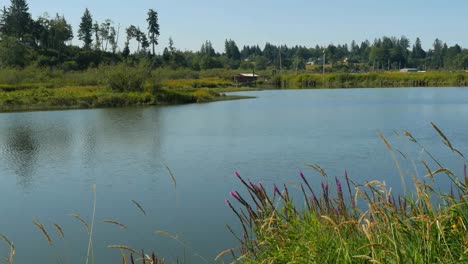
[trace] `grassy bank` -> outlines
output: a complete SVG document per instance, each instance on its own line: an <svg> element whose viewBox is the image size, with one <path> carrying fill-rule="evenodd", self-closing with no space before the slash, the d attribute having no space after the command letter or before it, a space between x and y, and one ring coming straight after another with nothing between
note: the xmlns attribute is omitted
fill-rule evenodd
<svg viewBox="0 0 468 264"><path fill-rule="evenodd" d="M0 111L18 111L62 109L92 108L147 105L196 103L245 98L241 96L225 96L223 93L237 91L249 91L259 89L343 88L364 87L409 87L442 86L466 86L468 82L468 72L437 72L415 73L386 72L353 74L343 73L329 73L324 75L306 72L284 71L281 76L272 71L262 71L256 72L260 77L254 84L248 87L235 87L231 77L240 71L221 69L202 71L195 71L184 69L157 68L151 71L149 66L144 64L134 65L119 64L111 66L102 66L81 71L66 71L49 68L28 67L23 69L5 68L0 71Z"/></svg>
<svg viewBox="0 0 468 264"><path fill-rule="evenodd" d="M308 182L317 182L300 173L301 183L298 189L303 195L304 206L297 206L297 197L291 197L287 185L280 189L275 186L272 192L268 192L262 184L247 183L241 176L237 174L244 187L243 193L231 192L231 196L241 205L239 209L227 199L227 204L232 209L242 225L243 231L242 235L235 234L240 243L241 256L238 260L242 263L468 263L468 179L465 165L464 175L458 177L451 171L439 164L436 160L431 160L437 167L429 169L426 162L427 175L422 178L410 177L414 184L406 194L398 195L394 194L391 187L377 180L361 184L354 183L347 174L342 178L330 178L319 166L311 165L323 179L320 191ZM451 182L452 188L448 191L441 191L435 180L442 177ZM450 147L458 157L464 159L441 132L434 126L446 145ZM408 139L421 147L416 139L408 132L403 132ZM382 135L383 140L393 154L393 148Z"/></svg>
<svg viewBox="0 0 468 264"><path fill-rule="evenodd" d="M145 66L132 66L118 65L97 68L79 72L66 72L58 70L34 68L16 69L5 69L0 72L0 112L43 110L76 109L133 106L180 104L197 103L248 98L241 96L226 96L224 92L246 90L246 88L230 88L230 82L220 78L210 77L199 79L168 79L158 71L148 72Z"/></svg>

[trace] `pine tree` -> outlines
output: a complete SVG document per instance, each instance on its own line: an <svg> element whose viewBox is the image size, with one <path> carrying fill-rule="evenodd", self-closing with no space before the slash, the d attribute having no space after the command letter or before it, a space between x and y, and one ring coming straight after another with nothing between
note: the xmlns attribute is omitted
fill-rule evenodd
<svg viewBox="0 0 468 264"><path fill-rule="evenodd" d="M84 48L86 49L90 49L93 41L92 37L93 27L93 20L90 12L86 7L86 9L81 19L81 22L79 26L78 35L79 39L83 41L84 43Z"/></svg>
<svg viewBox="0 0 468 264"><path fill-rule="evenodd" d="M422 59L426 57L426 53L423 49L422 46L421 41L418 36L415 42L414 46L413 47L412 55L414 59Z"/></svg>
<svg viewBox="0 0 468 264"><path fill-rule="evenodd" d="M11 0L11 6L7 9L4 8L2 18L1 25L2 23L1 31L3 34L11 36L15 38L20 41L24 41L25 35L32 35L33 20L32 20L28 5L25 0Z"/></svg>
<svg viewBox="0 0 468 264"><path fill-rule="evenodd" d="M160 29L158 21L158 13L152 9L151 8L148 12L148 16L147 21L148 23L149 41L152 45L152 50L154 56L155 54L155 46L158 45L158 38L160 34Z"/></svg>

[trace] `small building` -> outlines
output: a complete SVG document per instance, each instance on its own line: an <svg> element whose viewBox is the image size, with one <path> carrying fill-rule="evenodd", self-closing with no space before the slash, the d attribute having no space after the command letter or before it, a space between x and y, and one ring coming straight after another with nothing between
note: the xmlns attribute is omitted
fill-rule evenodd
<svg viewBox="0 0 468 264"><path fill-rule="evenodd" d="M419 71L415 68L404 68L399 71L401 72L417 72Z"/></svg>
<svg viewBox="0 0 468 264"><path fill-rule="evenodd" d="M247 73L242 73L233 76L233 79L236 85L236 86L240 84L241 85L249 85L255 83L259 76L253 73L245 74Z"/></svg>

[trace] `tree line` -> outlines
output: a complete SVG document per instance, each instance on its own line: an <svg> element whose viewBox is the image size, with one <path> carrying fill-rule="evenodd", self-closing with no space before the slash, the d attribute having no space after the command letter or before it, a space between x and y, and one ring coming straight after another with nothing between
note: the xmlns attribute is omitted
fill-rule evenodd
<svg viewBox="0 0 468 264"><path fill-rule="evenodd" d="M26 0L11 0L9 7L4 6L0 13L0 67L23 67L31 65L42 67L52 67L67 70L81 70L100 65L114 64L125 61L130 62L149 61L153 67L186 68L198 71L218 68L250 70L301 70L320 71L325 63L327 71L340 72L360 72L398 70L402 68L416 68L420 70L464 70L468 68L468 51L457 44L451 47L437 38L430 49L424 50L418 37L413 44L407 37L380 37L371 42L367 40L360 43L352 41L350 45L345 44L309 47L299 46L275 45L267 42L263 47L256 45L245 45L241 48L232 39L226 39L223 52L217 52L210 41L204 42L198 51L182 51L176 48L171 37L161 55L156 53L155 48L159 43L160 29L157 12L150 8L147 14L147 27L143 29L133 25L123 28L109 19L100 23L94 19L90 10L85 9L79 25L77 38L82 42L81 46L72 45L72 41L74 37L72 25L68 23L65 17L58 14L52 17L46 14L33 20ZM119 37L125 37L124 48L119 47ZM129 44L133 41L134 45Z"/></svg>

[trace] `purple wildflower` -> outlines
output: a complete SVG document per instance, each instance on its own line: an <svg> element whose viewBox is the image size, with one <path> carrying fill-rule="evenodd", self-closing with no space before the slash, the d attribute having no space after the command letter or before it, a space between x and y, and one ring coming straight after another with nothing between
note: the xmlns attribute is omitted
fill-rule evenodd
<svg viewBox="0 0 468 264"><path fill-rule="evenodd" d="M275 183L274 185L274 194L277 194L281 196L281 194L279 190L276 185Z"/></svg>
<svg viewBox="0 0 468 264"><path fill-rule="evenodd" d="M236 171L235 174L241 181L243 180L239 173L239 172Z"/></svg>
<svg viewBox="0 0 468 264"><path fill-rule="evenodd" d="M237 192L231 191L230 194L232 197L239 201L240 201L240 198Z"/></svg>
<svg viewBox="0 0 468 264"><path fill-rule="evenodd" d="M261 182L259 182L258 185L263 191L264 189L264 188Z"/></svg>
<svg viewBox="0 0 468 264"><path fill-rule="evenodd" d="M342 194L342 186L340 180L336 177L335 176L336 186L337 184L337 189L339 194Z"/></svg>
<svg viewBox="0 0 468 264"><path fill-rule="evenodd" d="M306 180L304 175L302 171L300 172L300 176L304 182L307 182L307 180Z"/></svg>
<svg viewBox="0 0 468 264"><path fill-rule="evenodd" d="M252 182L251 182L250 178L248 181L251 186L252 187L254 191L258 191L258 186Z"/></svg>
<svg viewBox="0 0 468 264"><path fill-rule="evenodd" d="M329 187L328 188L328 183L326 183L322 182L321 185L323 192L327 195L328 195L328 191Z"/></svg>
<svg viewBox="0 0 468 264"><path fill-rule="evenodd" d="M314 195L313 193L311 198L313 202L317 202L318 201L316 195L315 197L315 193Z"/></svg>
<svg viewBox="0 0 468 264"><path fill-rule="evenodd" d="M231 204L229 200L229 199L226 198L225 201L228 206L231 206Z"/></svg>

